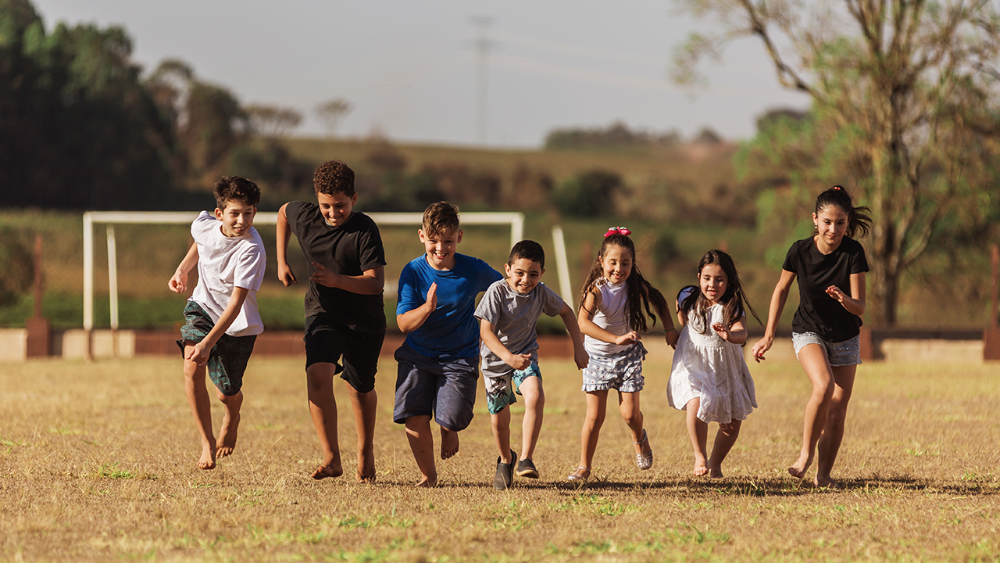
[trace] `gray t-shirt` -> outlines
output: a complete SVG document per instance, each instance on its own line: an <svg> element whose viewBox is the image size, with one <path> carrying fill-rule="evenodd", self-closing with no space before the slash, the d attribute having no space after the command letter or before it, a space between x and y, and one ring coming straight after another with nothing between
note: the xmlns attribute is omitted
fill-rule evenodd
<svg viewBox="0 0 1000 563"><path fill-rule="evenodd" d="M493 324L499 339L512 354L531 354L533 361L537 361L537 345L536 322L543 312L550 317L558 315L564 305L562 298L541 282L529 294L521 294L511 288L507 280L498 280L487 289L474 314L477 319L485 320ZM513 368L491 352L485 343L481 343L482 370L484 377L499 377L511 372Z"/></svg>

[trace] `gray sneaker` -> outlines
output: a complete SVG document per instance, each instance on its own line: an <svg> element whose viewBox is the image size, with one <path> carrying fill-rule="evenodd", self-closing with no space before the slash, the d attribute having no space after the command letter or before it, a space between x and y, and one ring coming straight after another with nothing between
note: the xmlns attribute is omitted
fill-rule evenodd
<svg viewBox="0 0 1000 563"><path fill-rule="evenodd" d="M507 464L503 463L501 457L498 456L496 472L494 480L494 488L498 490L507 490L511 485L513 477L513 470L514 462L517 458L516 453L511 449L511 463Z"/></svg>
<svg viewBox="0 0 1000 563"><path fill-rule="evenodd" d="M531 459L527 459L517 462L516 473L517 475L522 477L535 479L539 478L539 473Z"/></svg>

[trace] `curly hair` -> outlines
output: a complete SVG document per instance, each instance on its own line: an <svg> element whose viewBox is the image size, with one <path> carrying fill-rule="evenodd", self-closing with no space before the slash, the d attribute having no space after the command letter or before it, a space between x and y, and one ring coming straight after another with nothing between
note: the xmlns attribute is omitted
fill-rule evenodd
<svg viewBox="0 0 1000 563"><path fill-rule="evenodd" d="M332 160L320 164L315 170L313 181L315 192L330 195L337 193L342 193L348 197L355 195L354 174L353 170L339 160Z"/></svg>
<svg viewBox="0 0 1000 563"><path fill-rule="evenodd" d="M217 181L213 188L213 192L217 205L218 209L225 209L227 202L234 200L239 201L252 206L257 206L260 200L261 193L259 187L253 182L244 178L236 176L222 176Z"/></svg>
<svg viewBox="0 0 1000 563"><path fill-rule="evenodd" d="M458 207L445 201L430 204L424 211L422 222L422 227L425 235L439 235L447 231L458 231L460 227Z"/></svg>

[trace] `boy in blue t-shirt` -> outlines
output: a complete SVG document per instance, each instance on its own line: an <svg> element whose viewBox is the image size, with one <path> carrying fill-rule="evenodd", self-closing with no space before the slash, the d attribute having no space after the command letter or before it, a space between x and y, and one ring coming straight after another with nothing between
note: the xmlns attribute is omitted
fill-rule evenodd
<svg viewBox="0 0 1000 563"><path fill-rule="evenodd" d="M397 326L408 337L395 354L398 370L393 421L405 425L408 440L422 477L417 487L436 487L437 480L430 423L432 414L440 427L442 460L454 456L459 450L458 432L467 428L472 419L478 378L479 326L473 315L476 296L496 281L503 279L501 274L481 260L455 252L462 239L457 207L446 202L431 204L425 211L419 236L426 253L410 262L402 269L398 286Z"/></svg>

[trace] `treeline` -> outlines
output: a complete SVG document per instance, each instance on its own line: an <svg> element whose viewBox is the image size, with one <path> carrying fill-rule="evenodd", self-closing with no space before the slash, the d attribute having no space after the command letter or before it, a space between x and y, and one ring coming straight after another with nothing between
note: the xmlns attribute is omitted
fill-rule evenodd
<svg viewBox="0 0 1000 563"><path fill-rule="evenodd" d="M632 129L620 122L615 122L607 127L585 128L580 127L558 128L548 133L545 140L545 148L550 149L613 148L623 148L645 146L675 146L684 141L680 133L674 130L658 133L646 130ZM705 127L689 141L698 144L717 144L723 142L723 138L709 127Z"/></svg>

